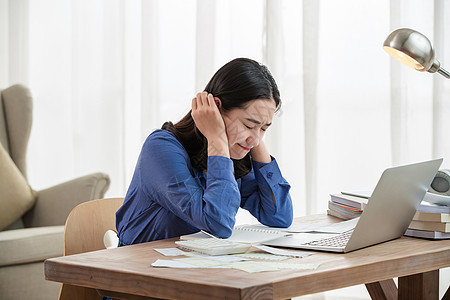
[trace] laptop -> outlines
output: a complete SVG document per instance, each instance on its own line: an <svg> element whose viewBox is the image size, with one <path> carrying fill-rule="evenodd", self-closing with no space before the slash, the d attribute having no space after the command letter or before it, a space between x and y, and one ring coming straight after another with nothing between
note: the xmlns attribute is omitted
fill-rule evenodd
<svg viewBox="0 0 450 300"><path fill-rule="evenodd" d="M431 183L438 171L443 159L436 159L429 161L389 168L384 171L354 229L340 234L336 234L331 237L316 240L305 243L304 240L296 239L295 234L290 236L282 237L263 243L267 245L294 248L346 253L355 250L391 240L401 237L405 232L414 216L416 211Z"/></svg>

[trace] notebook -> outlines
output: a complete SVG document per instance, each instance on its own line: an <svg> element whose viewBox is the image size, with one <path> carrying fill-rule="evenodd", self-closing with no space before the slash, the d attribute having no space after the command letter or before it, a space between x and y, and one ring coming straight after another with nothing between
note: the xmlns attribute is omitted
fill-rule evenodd
<svg viewBox="0 0 450 300"><path fill-rule="evenodd" d="M274 239L284 236L288 235L290 232L284 232L279 230L271 229L269 227L261 225L240 225L234 227L232 234L227 240L232 242L250 244L257 244ZM215 237L210 234L202 231L195 233L181 236L179 240L186 240L201 239Z"/></svg>
<svg viewBox="0 0 450 300"><path fill-rule="evenodd" d="M220 255L237 254L244 253L252 246L249 244L245 244L237 243L230 241L226 239L210 238L202 238L200 239L195 239L179 241L175 242L180 248L205 254L212 255Z"/></svg>
<svg viewBox="0 0 450 300"><path fill-rule="evenodd" d="M283 237L262 243L268 245L304 249L318 250L344 253L387 241L401 237L405 232L414 216L417 207L418 207L436 174L442 162L442 158L434 160L396 167L386 169L379 180L369 200L354 229L338 235L305 243L301 239L297 239L295 235Z"/></svg>

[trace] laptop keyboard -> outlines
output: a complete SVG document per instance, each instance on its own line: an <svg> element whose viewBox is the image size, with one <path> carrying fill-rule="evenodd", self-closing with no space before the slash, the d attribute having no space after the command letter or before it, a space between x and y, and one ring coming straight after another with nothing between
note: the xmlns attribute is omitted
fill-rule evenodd
<svg viewBox="0 0 450 300"><path fill-rule="evenodd" d="M306 243L306 245L318 246L337 247L345 247L352 234L353 230L352 230L336 235L336 236Z"/></svg>

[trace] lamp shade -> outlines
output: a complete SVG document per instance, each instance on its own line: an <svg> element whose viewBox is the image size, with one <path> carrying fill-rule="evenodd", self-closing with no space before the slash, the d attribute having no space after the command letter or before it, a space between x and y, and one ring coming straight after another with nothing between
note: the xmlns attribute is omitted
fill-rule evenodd
<svg viewBox="0 0 450 300"><path fill-rule="evenodd" d="M393 57L406 65L416 70L423 72L427 71L431 73L437 72L446 77L446 78L450 78L450 73L440 67L440 62L436 59L434 50L428 38L422 34L412 29L406 28L401 28L392 32L385 40L383 46L384 50Z"/></svg>

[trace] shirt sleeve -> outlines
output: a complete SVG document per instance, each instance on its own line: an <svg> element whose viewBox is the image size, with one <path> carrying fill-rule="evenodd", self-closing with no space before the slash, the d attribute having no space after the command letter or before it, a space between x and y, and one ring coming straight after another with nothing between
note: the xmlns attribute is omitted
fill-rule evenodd
<svg viewBox="0 0 450 300"><path fill-rule="evenodd" d="M290 187L289 183L282 177L281 172L275 159L273 157L271 163L261 163L252 161L253 167L252 171L242 179L241 190L242 199L241 200L241 207L247 210L260 221L259 222L267 226L276 227L288 227L292 224L293 216L292 201L289 193Z"/></svg>
<svg viewBox="0 0 450 300"><path fill-rule="evenodd" d="M180 142L169 132L162 134L156 134L144 144L138 164L143 192L160 205L188 223L200 229L205 230L218 237L230 237L235 223L235 218L240 202L240 193L234 175L233 163L229 158L218 156L208 157L207 170L206 189L202 185L199 178L192 173L196 171L191 166L189 157Z"/></svg>

